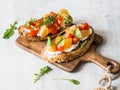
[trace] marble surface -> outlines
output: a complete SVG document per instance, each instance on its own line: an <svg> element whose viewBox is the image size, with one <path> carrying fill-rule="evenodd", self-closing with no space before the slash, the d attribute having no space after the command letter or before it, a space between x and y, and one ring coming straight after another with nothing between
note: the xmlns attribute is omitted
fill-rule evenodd
<svg viewBox="0 0 120 90"><path fill-rule="evenodd" d="M16 46L15 41L18 36L17 32L16 30L14 36L9 39L10 40L5 40L2 38L3 34L5 31L9 26L9 24L13 23L18 18L19 22L18 26L25 23L25 21L32 17L40 17L52 10L56 12L62 8L64 8L68 9L73 18L75 23L78 23L86 21L91 25L94 27L95 32L103 36L104 40L103 44L96 50L100 54L113 59L119 62L120 64L120 24L120 11L119 13L120 7L120 0L0 0L0 90L93 90L97 87L98 83L98 82L101 77L105 72L103 69L96 65L92 63L89 63L83 64L78 68L77 72L72 73L66 72L48 63ZM53 70L49 73L41 78L36 84L33 83L34 77L34 73L39 71L40 68L47 65L50 66ZM80 85L73 85L73 84L66 81L58 80L52 80L55 78L72 78L76 79L80 81ZM116 86L117 90L120 90L120 78L113 81L113 85Z"/></svg>

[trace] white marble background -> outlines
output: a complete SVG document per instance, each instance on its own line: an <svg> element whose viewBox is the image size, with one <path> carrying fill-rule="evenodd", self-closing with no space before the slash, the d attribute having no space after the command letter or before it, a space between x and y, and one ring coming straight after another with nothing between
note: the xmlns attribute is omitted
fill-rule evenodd
<svg viewBox="0 0 120 90"><path fill-rule="evenodd" d="M52 10L56 12L62 8L64 8L68 9L70 13L73 17L75 23L79 23L85 21L86 21L91 25L94 27L96 33L101 34L99 35L103 36L104 40L103 44L97 49L97 52L105 56L113 59L119 62L120 62L120 8L120 0L0 0L0 90L94 90L95 88L98 84L98 82L101 77L105 72L105 71L98 66L92 63L89 63L81 65L77 72L73 73L69 73L62 70L50 64L27 52L16 46L15 41L18 36L17 31L16 32L14 36L8 40L4 40L2 37L5 30L10 26L8 25L12 23L17 19L19 19L19 23L18 26L25 23L25 21L32 17L40 17ZM53 70L49 73L41 78L36 84L33 83L34 75L35 72L38 72L41 67L45 66L46 65L50 66ZM80 85L77 86L70 83L66 81L62 81L52 80L55 78L72 78L76 79L80 81ZM117 87L117 90L120 90L120 78L118 79L113 81L113 85Z"/></svg>

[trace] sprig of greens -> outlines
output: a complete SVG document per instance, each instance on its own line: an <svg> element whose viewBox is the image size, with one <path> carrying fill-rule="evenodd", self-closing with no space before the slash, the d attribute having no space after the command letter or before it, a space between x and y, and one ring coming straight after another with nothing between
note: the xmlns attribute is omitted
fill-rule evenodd
<svg viewBox="0 0 120 90"><path fill-rule="evenodd" d="M72 21L72 20L68 18L64 19L66 20L65 24L66 22L66 25L71 25Z"/></svg>
<svg viewBox="0 0 120 90"><path fill-rule="evenodd" d="M47 46L52 46L52 41L49 36L47 39Z"/></svg>
<svg viewBox="0 0 120 90"><path fill-rule="evenodd" d="M35 74L34 83L36 83L40 78L40 77L52 70L50 67L46 66L42 67L44 68L41 68L39 73L35 73L34 76Z"/></svg>
<svg viewBox="0 0 120 90"><path fill-rule="evenodd" d="M25 26L29 26L30 25L29 22L36 22L37 20L37 18L30 18L30 20L25 23Z"/></svg>
<svg viewBox="0 0 120 90"><path fill-rule="evenodd" d="M65 42L65 38L63 37L61 37L60 42L59 40L58 45L63 46L64 46Z"/></svg>
<svg viewBox="0 0 120 90"><path fill-rule="evenodd" d="M82 49L84 47L87 42L87 40L86 40L82 42L81 47Z"/></svg>
<svg viewBox="0 0 120 90"><path fill-rule="evenodd" d="M53 24L53 22L55 19L55 17L53 16L49 16L46 18L44 18L40 25L43 26L44 25L48 25L46 26Z"/></svg>
<svg viewBox="0 0 120 90"><path fill-rule="evenodd" d="M67 25L71 25L72 21L70 18L69 18L64 14L62 14L62 16L65 20L65 24Z"/></svg>
<svg viewBox="0 0 120 90"><path fill-rule="evenodd" d="M77 80L73 79L68 79L62 78L60 79L53 79L56 80L66 80L73 83L73 84L78 85L81 83Z"/></svg>
<svg viewBox="0 0 120 90"><path fill-rule="evenodd" d="M18 29L17 28L16 26L17 22L16 20L13 24L10 24L10 28L6 29L6 31L4 33L3 37L4 39L8 39L14 34L14 30Z"/></svg>

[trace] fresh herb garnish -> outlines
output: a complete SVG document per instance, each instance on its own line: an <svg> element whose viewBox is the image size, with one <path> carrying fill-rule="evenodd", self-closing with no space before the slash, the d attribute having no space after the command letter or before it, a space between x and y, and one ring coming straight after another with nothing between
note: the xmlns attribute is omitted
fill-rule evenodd
<svg viewBox="0 0 120 90"><path fill-rule="evenodd" d="M52 70L50 67L46 66L42 68L41 68L39 73L38 73L33 74L35 75L34 83L36 83L40 78L42 76Z"/></svg>
<svg viewBox="0 0 120 90"><path fill-rule="evenodd" d="M66 20L65 24L66 22L66 25L71 25L72 21L72 20L68 18L64 19Z"/></svg>
<svg viewBox="0 0 120 90"><path fill-rule="evenodd" d="M14 34L14 30L18 29L17 28L16 26L17 22L16 20L14 23L15 24L10 24L10 28L9 29L5 29L7 30L5 31L3 37L4 39L8 39Z"/></svg>
<svg viewBox="0 0 120 90"><path fill-rule="evenodd" d="M30 20L25 23L25 26L29 26L30 24L28 23L32 22L36 22L37 20L37 18L30 18Z"/></svg>
<svg viewBox="0 0 120 90"><path fill-rule="evenodd" d="M66 80L73 83L73 84L78 85L81 83L77 80L73 79L67 79L61 78L63 79L53 79L56 80Z"/></svg>
<svg viewBox="0 0 120 90"><path fill-rule="evenodd" d="M80 31L78 27L75 31L75 37L77 38L81 38L82 37L82 33Z"/></svg>
<svg viewBox="0 0 120 90"><path fill-rule="evenodd" d="M55 17L53 16L49 16L46 18L44 18L40 25L43 26L44 25L48 25L46 26L53 24L53 22L55 19Z"/></svg>
<svg viewBox="0 0 120 90"><path fill-rule="evenodd" d="M87 40L86 40L82 42L81 47L81 48L84 47L87 42Z"/></svg>
<svg viewBox="0 0 120 90"><path fill-rule="evenodd" d="M71 25L72 21L70 18L69 18L64 14L62 14L62 16L65 20L65 24L67 25Z"/></svg>
<svg viewBox="0 0 120 90"><path fill-rule="evenodd" d="M64 46L65 42L65 38L61 37L60 41L59 41L58 45L63 46Z"/></svg>
<svg viewBox="0 0 120 90"><path fill-rule="evenodd" d="M36 22L37 20L37 18L30 18L30 22Z"/></svg>
<svg viewBox="0 0 120 90"><path fill-rule="evenodd" d="M49 36L47 39L47 46L52 46L52 41Z"/></svg>

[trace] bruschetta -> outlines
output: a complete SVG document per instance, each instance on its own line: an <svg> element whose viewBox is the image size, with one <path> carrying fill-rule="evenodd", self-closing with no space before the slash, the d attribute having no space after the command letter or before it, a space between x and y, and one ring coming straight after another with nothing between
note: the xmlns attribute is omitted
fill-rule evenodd
<svg viewBox="0 0 120 90"><path fill-rule="evenodd" d="M69 13L66 9L62 9L57 13L56 13L52 11L49 13L44 15L42 18L38 19L34 18L34 19L32 18L28 21L27 21L25 25L20 26L18 30L20 35L26 39L27 40L32 41L36 41L47 40L47 37L53 38L57 36L57 34L61 32L63 29L64 28L71 25L71 24L73 20Z"/></svg>
<svg viewBox="0 0 120 90"><path fill-rule="evenodd" d="M94 37L94 32L92 27L90 27L88 23L84 23L84 24L75 25L69 26L71 27L66 28L62 34L57 36L56 38L52 40L50 37L48 38L46 47L41 51L41 57L47 61L52 63L57 62L59 63L66 62L73 60L78 57L82 55L88 50L90 46L93 41Z"/></svg>

